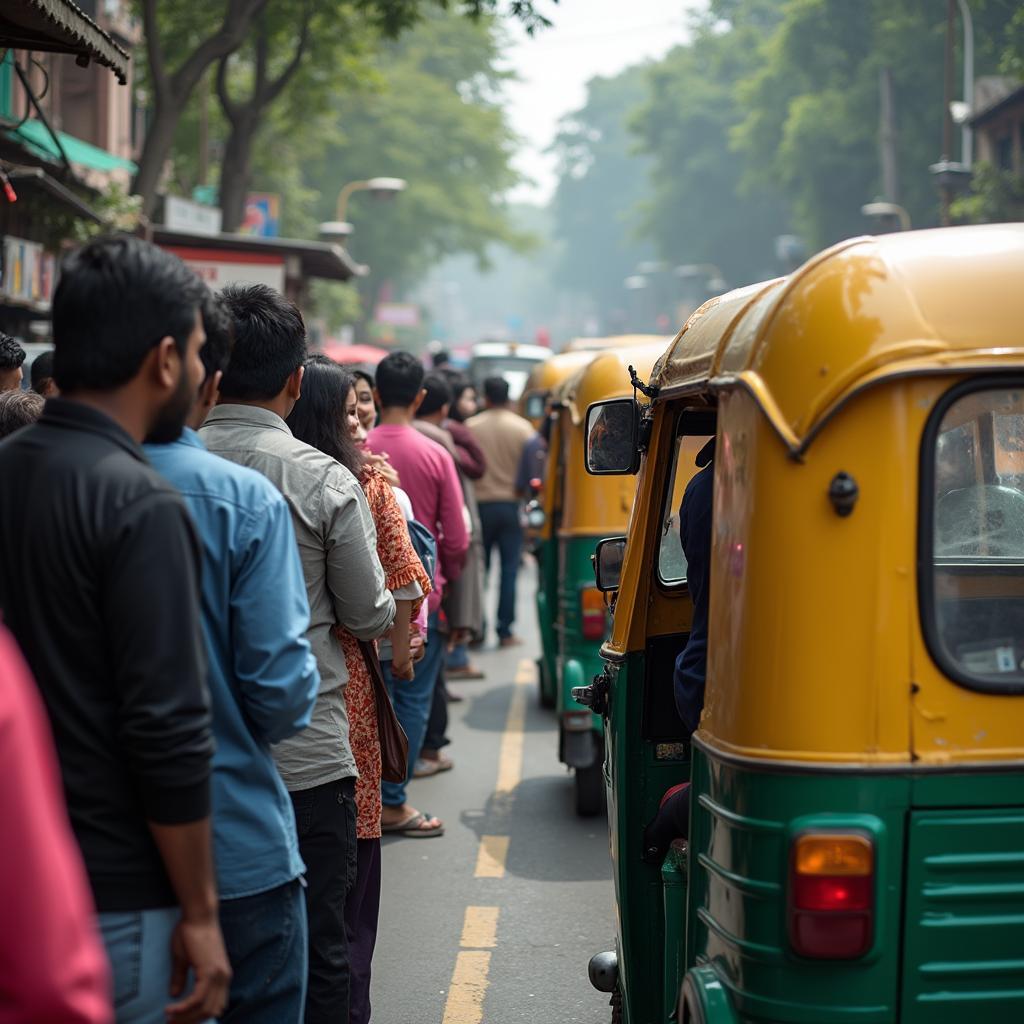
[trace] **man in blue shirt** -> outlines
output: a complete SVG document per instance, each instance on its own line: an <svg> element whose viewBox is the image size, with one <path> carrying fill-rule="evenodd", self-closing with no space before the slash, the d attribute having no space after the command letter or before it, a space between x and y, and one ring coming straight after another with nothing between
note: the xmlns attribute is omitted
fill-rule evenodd
<svg viewBox="0 0 1024 1024"><path fill-rule="evenodd" d="M209 296L202 310L207 341L200 354L207 374L183 436L176 443L145 446L154 468L181 492L198 528L203 550L202 617L208 655L214 738L213 827L222 932L234 972L227 1009L220 1020L240 1024L297 1024L302 1019L308 962L306 914L300 878L305 868L298 851L293 806L270 754L270 745L297 733L309 723L319 686L317 666L305 637L310 610L289 508L275 487L262 475L209 453L195 432L217 399L219 383L230 356L231 325L215 296Z"/></svg>

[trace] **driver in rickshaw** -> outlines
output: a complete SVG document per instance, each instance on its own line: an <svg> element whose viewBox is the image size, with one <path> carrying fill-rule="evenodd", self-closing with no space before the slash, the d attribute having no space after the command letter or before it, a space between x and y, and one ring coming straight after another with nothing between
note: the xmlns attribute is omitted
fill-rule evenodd
<svg viewBox="0 0 1024 1024"><path fill-rule="evenodd" d="M680 507L679 518L680 540L687 564L687 585L694 606L690 633L686 644L676 659L673 677L674 694L677 711L685 727L688 740L698 726L704 702L707 655L709 608L715 439L711 439L698 454L695 462L700 469L687 484ZM644 832L644 858L650 862L661 863L672 841L688 835L690 782L671 787L662 798L659 812Z"/></svg>

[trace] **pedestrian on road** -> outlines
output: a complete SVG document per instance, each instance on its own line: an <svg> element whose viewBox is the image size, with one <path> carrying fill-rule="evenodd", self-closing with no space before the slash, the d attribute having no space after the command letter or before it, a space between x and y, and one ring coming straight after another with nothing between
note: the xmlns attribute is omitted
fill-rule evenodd
<svg viewBox="0 0 1024 1024"><path fill-rule="evenodd" d="M210 782L213 749L200 608L201 548L183 500L149 465L140 442L177 439L204 374L199 354L204 338L199 310L208 290L179 259L133 236L94 240L65 259L52 307L56 378L63 397L50 399L40 420L0 443L0 479L18 482L0 489L0 611L25 655L47 707L58 751L71 824L81 847L111 965L119 1024L207 1020L223 1012L231 974L220 931L211 839ZM186 990L189 968L196 983Z"/></svg>
<svg viewBox="0 0 1024 1024"><path fill-rule="evenodd" d="M411 500L416 520L428 527L437 544L438 556L434 587L428 598L429 617L426 652L411 683L398 683L389 673L385 677L400 721L409 739L409 771L405 783L382 783L383 808L382 831L420 838L439 835L444 831L441 821L408 805L405 792L422 749L432 702L447 644L439 622L442 597L447 586L459 577L469 544L469 535L463 514L462 492L454 459L443 447L419 433L412 425L417 410L424 397L423 382L425 374L421 362L409 353L398 352L387 355L377 367L376 396L380 409L380 423L366 439L369 450L387 454Z"/></svg>
<svg viewBox="0 0 1024 1024"><path fill-rule="evenodd" d="M519 514L519 496L516 490L516 479L525 447L535 433L531 424L512 410L509 401L509 385L503 378L495 376L484 381L485 410L468 420L467 425L484 451L487 462L485 474L475 485L482 526L485 566L489 573L492 551L498 549L500 564L500 582L497 615L497 631L500 647L519 645L520 639L512 632L515 619L516 585L523 540Z"/></svg>
<svg viewBox="0 0 1024 1024"><path fill-rule="evenodd" d="M94 923L95 912L80 853L69 828L55 752L38 692L12 636L0 625L0 826L8 840L0 845L0 904L3 908L4 925L0 932L0 1018L9 1024L51 1021L67 1024L111 1024L114 1019L110 996L109 967Z"/></svg>
<svg viewBox="0 0 1024 1024"><path fill-rule="evenodd" d="M14 338L0 331L0 392L17 389L21 387L23 376L22 365L26 358L26 352Z"/></svg>
<svg viewBox="0 0 1024 1024"><path fill-rule="evenodd" d="M235 342L230 362L221 384L221 397L199 434L211 452L262 472L288 501L300 553L310 611L309 639L322 679L310 726L301 734L276 744L273 753L295 809L300 854L306 866L306 903L309 932L309 968L305 1024L334 1024L348 1019L350 970L344 907L356 875L355 763L350 746L344 689L349 677L336 629L342 625L362 640L376 639L391 627L396 610L376 554L376 532L361 488L351 473L328 456L295 438L285 422L301 393L306 348L305 327L299 310L270 287L235 285L221 292L233 324Z"/></svg>
<svg viewBox="0 0 1024 1024"><path fill-rule="evenodd" d="M215 860L220 898L220 922L234 974L226 1010L219 1020L233 1024L297 1024L302 1020L308 967L306 910L300 879L304 866L299 854L293 808L271 755L271 745L296 734L309 724L319 688L317 665L305 636L309 623L309 606L289 509L282 495L262 474L209 453L196 432L215 403L232 344L231 324L218 298L209 295L202 311L207 342L200 351L206 376L182 437L171 443L145 445L154 468L182 494L196 523L203 547L202 600L215 744L213 783Z"/></svg>
<svg viewBox="0 0 1024 1024"><path fill-rule="evenodd" d="M411 542L405 518L386 479L370 464L365 463L355 439L362 434L353 376L323 355L308 358L301 397L287 420L295 436L320 449L350 470L361 482L377 531L377 552L385 573L385 584L396 600L396 621L390 635L393 677L411 682L414 674L410 644L411 623L431 585ZM350 741L359 773L356 785L358 867L356 881L345 904L351 967L350 1024L367 1024L371 1017L370 992L372 960L376 942L381 890L381 747L371 670L357 638L344 629L338 630L350 678L345 692L350 724Z"/></svg>

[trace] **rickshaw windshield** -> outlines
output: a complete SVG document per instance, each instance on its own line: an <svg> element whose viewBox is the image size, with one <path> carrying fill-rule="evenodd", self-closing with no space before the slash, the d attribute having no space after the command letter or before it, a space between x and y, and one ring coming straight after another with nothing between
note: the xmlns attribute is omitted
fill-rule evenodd
<svg viewBox="0 0 1024 1024"><path fill-rule="evenodd" d="M930 608L924 609L924 623L933 655L952 678L966 685L989 690L1019 689L1024 680L1024 388L990 387L952 394L939 410L937 428L929 436L931 466L925 469L931 480L923 514L931 517L931 563Z"/></svg>
<svg viewBox="0 0 1024 1024"><path fill-rule="evenodd" d="M697 468L695 462L697 455L710 439L710 435L683 435L676 437L672 468L665 494L662 512L658 559L658 578L664 586L673 587L685 585L687 573L687 561L682 547L679 529L679 512L686 486L692 478Z"/></svg>

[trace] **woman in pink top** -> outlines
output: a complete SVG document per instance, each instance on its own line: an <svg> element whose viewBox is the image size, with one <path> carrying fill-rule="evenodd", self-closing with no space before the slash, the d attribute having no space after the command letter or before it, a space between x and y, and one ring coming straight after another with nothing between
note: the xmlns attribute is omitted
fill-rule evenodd
<svg viewBox="0 0 1024 1024"><path fill-rule="evenodd" d="M0 930L0 1024L109 1024L113 1019L108 966L93 923L94 909L80 855L67 820L59 775L48 725L33 681L11 635L0 626L0 832L6 837L0 845L0 907L4 916Z"/></svg>

